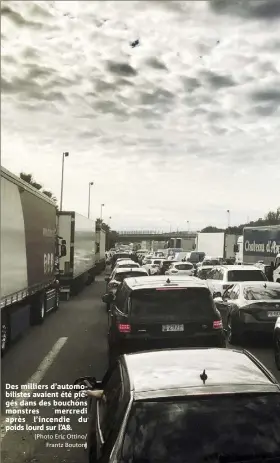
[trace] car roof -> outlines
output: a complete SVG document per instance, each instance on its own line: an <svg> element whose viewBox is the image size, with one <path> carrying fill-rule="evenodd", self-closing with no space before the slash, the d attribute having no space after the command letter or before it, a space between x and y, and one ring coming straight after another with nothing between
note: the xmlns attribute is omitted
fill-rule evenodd
<svg viewBox="0 0 280 463"><path fill-rule="evenodd" d="M247 281L243 282L236 282L236 284L240 284L243 287L251 287L253 286L260 287L262 286L266 288L276 289L280 289L280 287L279 283L274 282L262 281Z"/></svg>
<svg viewBox="0 0 280 463"><path fill-rule="evenodd" d="M179 276L181 277L170 275L159 275L155 276L150 276L137 278L131 277L126 279L126 282L129 287L134 290L137 289L146 289L151 288L162 287L170 284L166 281L169 280L171 287L174 285L179 286L183 288L188 287L199 287L208 288L208 285L202 280L198 278L190 276L185 275Z"/></svg>
<svg viewBox="0 0 280 463"><path fill-rule="evenodd" d="M122 259L119 261L123 264L125 263L129 263L138 264L135 262L131 259Z"/></svg>
<svg viewBox="0 0 280 463"><path fill-rule="evenodd" d="M158 397L182 396L204 394L238 393L251 392L280 392L280 386L270 372L249 352L242 350L218 348L202 348L198 349L173 349L143 352L123 355L130 382L130 387L134 394L135 400L140 400ZM200 376L205 369L207 379L204 385Z"/></svg>
<svg viewBox="0 0 280 463"><path fill-rule="evenodd" d="M217 267L214 265L202 265L204 266L200 266L198 269L198 271L210 269Z"/></svg>
<svg viewBox="0 0 280 463"><path fill-rule="evenodd" d="M117 268L115 271L116 274L123 273L124 273L128 271L132 272L137 272L141 271L147 275L148 275L148 273L146 269L142 267L131 267L128 265L127 267Z"/></svg>
<svg viewBox="0 0 280 463"><path fill-rule="evenodd" d="M260 271L262 270L254 265L220 265L215 267L221 267L227 270L231 270L229 271L236 270L240 270L238 271L247 270Z"/></svg>

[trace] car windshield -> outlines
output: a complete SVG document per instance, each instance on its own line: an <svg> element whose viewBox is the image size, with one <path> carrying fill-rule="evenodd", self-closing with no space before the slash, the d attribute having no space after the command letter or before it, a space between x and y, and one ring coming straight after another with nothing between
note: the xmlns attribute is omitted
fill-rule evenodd
<svg viewBox="0 0 280 463"><path fill-rule="evenodd" d="M123 272L116 274L115 278L113 278L117 281L121 282L126 278L132 277L136 277L147 276L147 273L145 272L140 272L142 271L136 272L138 271L133 272L127 271L128 272Z"/></svg>
<svg viewBox="0 0 280 463"><path fill-rule="evenodd" d="M136 402L132 408L124 436L122 452L122 462L143 463L215 463L243 461L246 457L271 456L280 456L280 405L279 394L250 396L244 393L244 395L214 396L168 401Z"/></svg>
<svg viewBox="0 0 280 463"><path fill-rule="evenodd" d="M131 316L134 316L138 319L161 320L172 320L180 318L185 320L202 319L206 317L213 317L213 302L208 288L196 288L160 287L155 289L145 289L136 291L132 293Z"/></svg>
<svg viewBox="0 0 280 463"><path fill-rule="evenodd" d="M230 282L255 281L267 281L266 277L265 276L262 271L255 269L257 270L232 270L228 272L228 281Z"/></svg>
<svg viewBox="0 0 280 463"><path fill-rule="evenodd" d="M279 289L277 288L268 288L263 286L257 287L251 286L253 287L248 287L244 288L244 298L248 300L280 300L280 286L279 284Z"/></svg>

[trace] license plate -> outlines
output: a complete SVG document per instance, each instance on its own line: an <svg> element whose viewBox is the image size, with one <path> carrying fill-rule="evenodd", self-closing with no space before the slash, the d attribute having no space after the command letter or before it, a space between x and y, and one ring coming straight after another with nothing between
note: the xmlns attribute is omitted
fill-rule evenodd
<svg viewBox="0 0 280 463"><path fill-rule="evenodd" d="M184 325L168 324L170 325L162 325L162 331L165 332L171 332L184 331Z"/></svg>
<svg viewBox="0 0 280 463"><path fill-rule="evenodd" d="M269 311L268 313L268 317L279 317L280 315L280 311Z"/></svg>

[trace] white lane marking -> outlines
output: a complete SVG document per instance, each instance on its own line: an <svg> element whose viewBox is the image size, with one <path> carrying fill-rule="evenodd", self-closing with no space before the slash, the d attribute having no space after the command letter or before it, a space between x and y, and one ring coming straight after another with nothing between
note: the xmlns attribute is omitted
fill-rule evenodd
<svg viewBox="0 0 280 463"><path fill-rule="evenodd" d="M68 339L68 337L62 337L58 339L58 340L39 365L36 371L28 380L25 384L25 387L15 391L16 392L30 392L30 398L31 398L33 390L36 390L36 384L40 383L46 373L52 364L62 348ZM1 441L9 431L6 431L6 416L1 417ZM23 408L19 405L15 405L14 407L8 407L11 409L18 409ZM21 398L19 399L11 399L14 400L19 400L17 401L24 400ZM11 417L16 417L16 414L12 414ZM26 398L25 400L30 400Z"/></svg>

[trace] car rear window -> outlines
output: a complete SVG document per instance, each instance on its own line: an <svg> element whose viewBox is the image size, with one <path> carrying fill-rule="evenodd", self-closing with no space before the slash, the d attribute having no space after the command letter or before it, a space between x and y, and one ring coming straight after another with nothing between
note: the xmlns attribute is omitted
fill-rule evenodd
<svg viewBox="0 0 280 463"><path fill-rule="evenodd" d="M276 456L280 456L280 405L279 394L249 396L249 394L239 395L212 396L169 401L137 402L133 405L124 436L122 452L122 461L126 461L154 463L203 463L207 462L216 463L244 461L253 456L275 456L273 463L277 463Z"/></svg>
<svg viewBox="0 0 280 463"><path fill-rule="evenodd" d="M248 300L280 300L280 286L279 284L279 289L277 288L254 287L248 287L244 288L244 298Z"/></svg>
<svg viewBox="0 0 280 463"><path fill-rule="evenodd" d="M153 264L159 265L161 262L161 260L155 260L154 259Z"/></svg>
<svg viewBox="0 0 280 463"><path fill-rule="evenodd" d="M160 287L158 288L138 290L132 293L131 300L131 316L134 316L138 319L164 320L177 318L188 320L199 319L207 317L213 317L214 305L208 288L196 288Z"/></svg>
<svg viewBox="0 0 280 463"><path fill-rule="evenodd" d="M268 281L262 271L258 270L232 270L228 272L228 281L230 282L255 281Z"/></svg>
<svg viewBox="0 0 280 463"><path fill-rule="evenodd" d="M134 263L122 263L118 265L118 268L123 268L127 267L132 268L138 268L139 266L138 264Z"/></svg>
<svg viewBox="0 0 280 463"><path fill-rule="evenodd" d="M142 271L136 272L131 272L127 271L129 272L124 272L116 274L115 279L116 280L121 282L126 278L132 277L136 277L147 276L147 273Z"/></svg>

